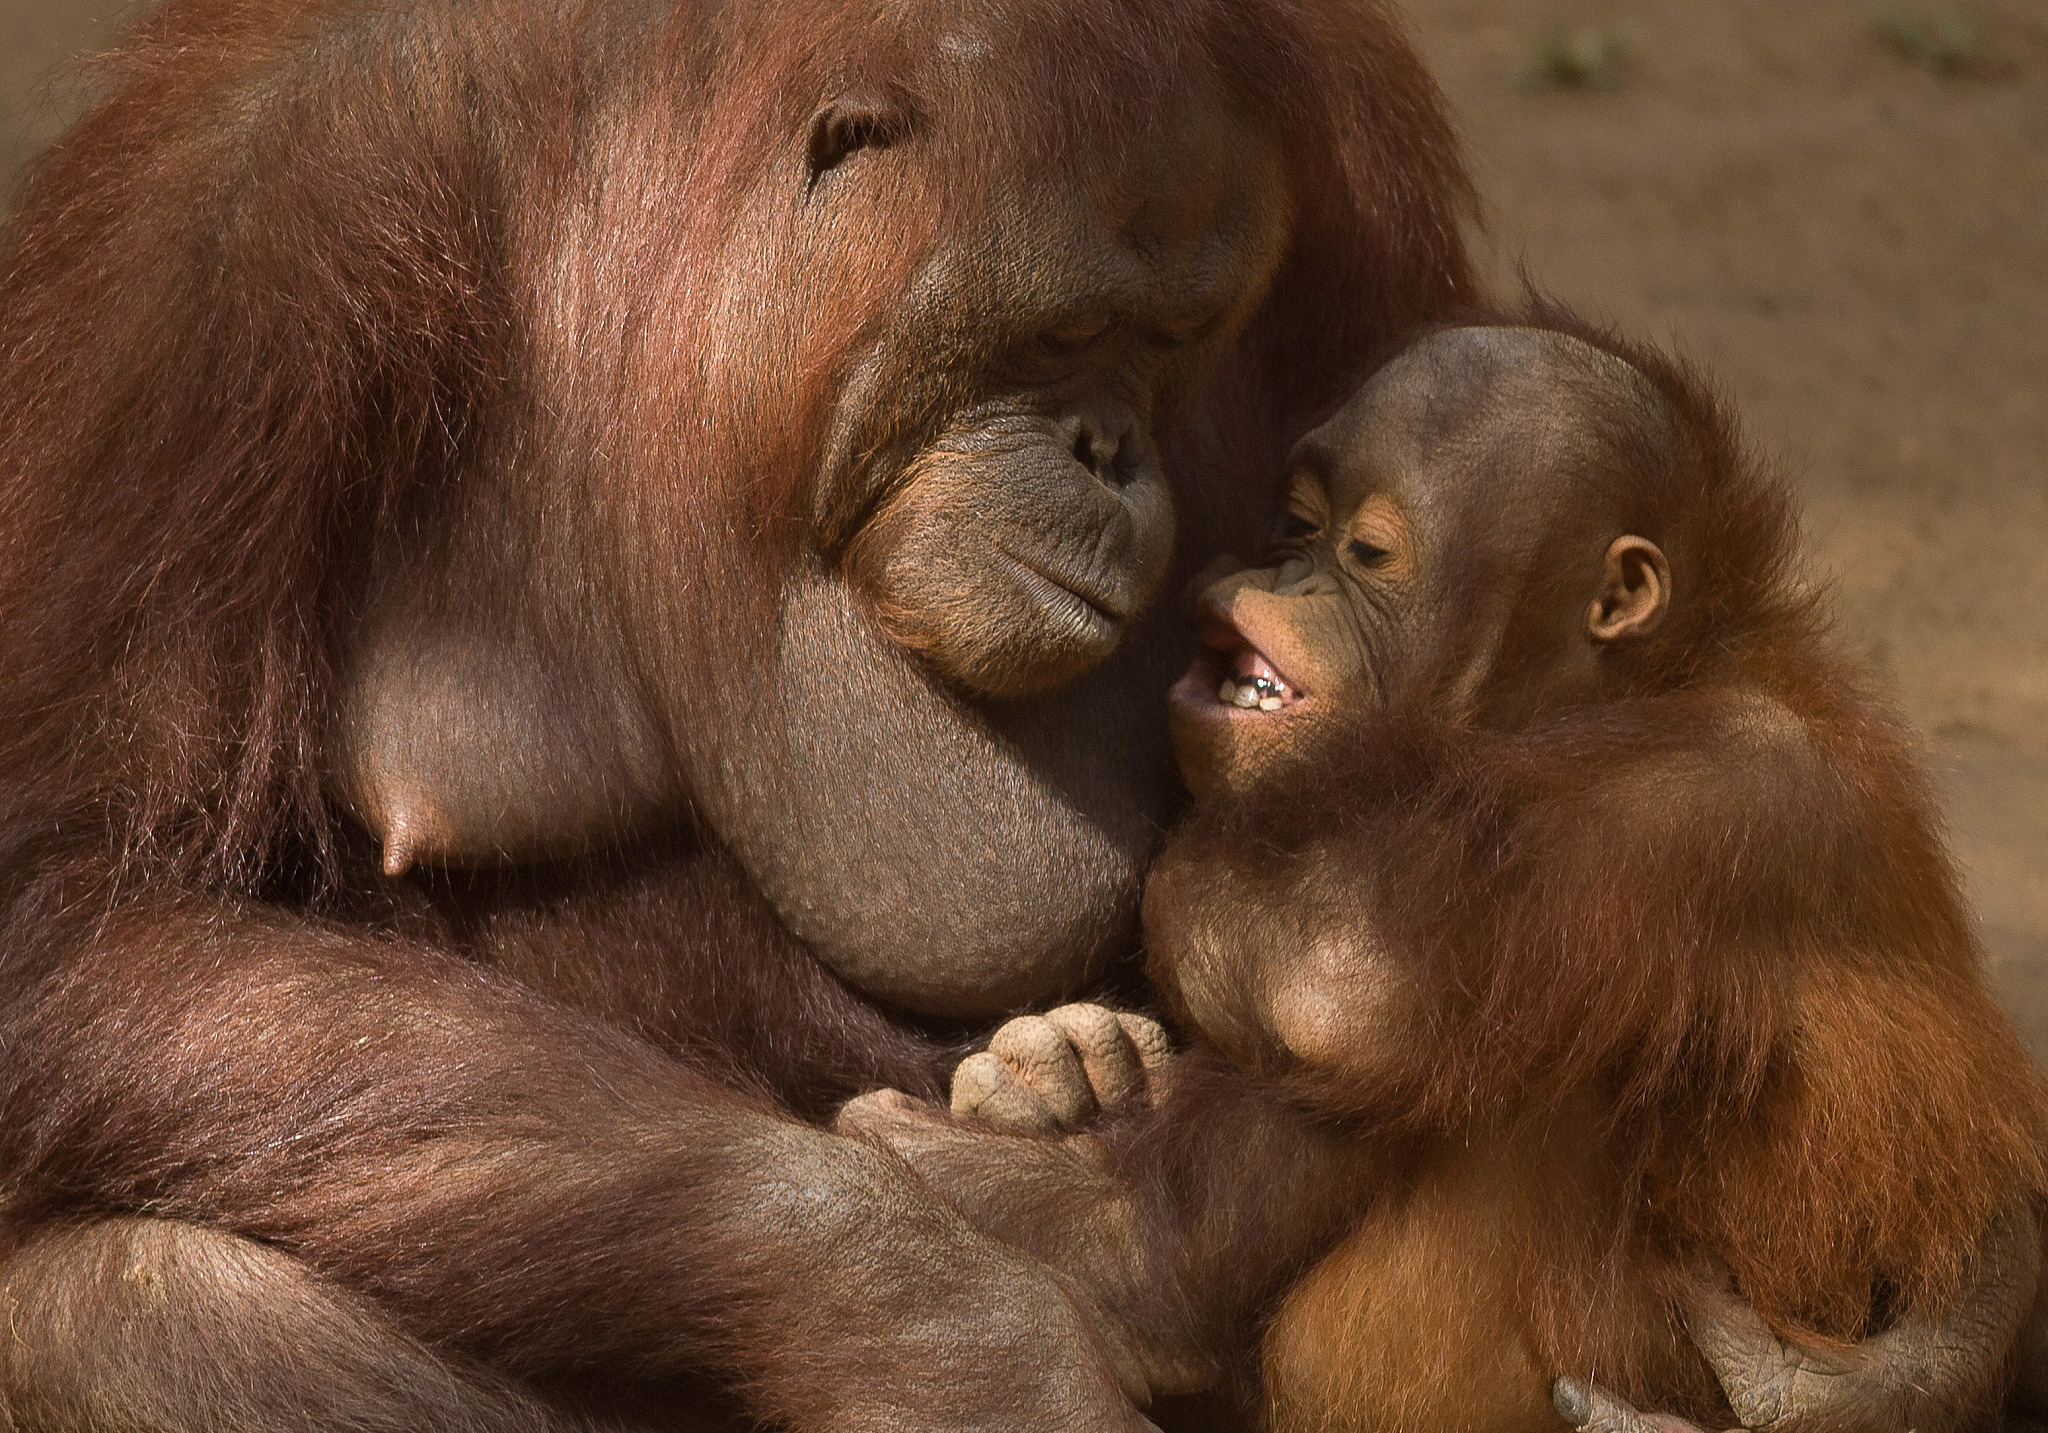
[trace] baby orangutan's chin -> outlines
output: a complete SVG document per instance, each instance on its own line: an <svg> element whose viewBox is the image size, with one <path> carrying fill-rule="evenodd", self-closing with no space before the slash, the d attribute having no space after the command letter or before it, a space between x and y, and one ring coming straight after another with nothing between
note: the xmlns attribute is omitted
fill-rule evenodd
<svg viewBox="0 0 2048 1433"><path fill-rule="evenodd" d="M1260 772L1270 768L1297 744L1279 722L1216 719L1208 713L1189 714L1177 688L1169 708L1169 732L1176 761L1189 792L1196 797L1226 796L1245 793L1257 785ZM1214 703L1213 691L1207 701Z"/></svg>

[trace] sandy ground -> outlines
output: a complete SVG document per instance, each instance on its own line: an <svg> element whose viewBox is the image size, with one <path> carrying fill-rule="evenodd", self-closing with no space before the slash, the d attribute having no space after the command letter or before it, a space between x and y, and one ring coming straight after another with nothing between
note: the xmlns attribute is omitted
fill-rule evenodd
<svg viewBox="0 0 2048 1433"><path fill-rule="evenodd" d="M1851 0L1613 0L1410 0L1412 23L1461 120L1489 215L1483 250L1504 280L1521 264L1555 294L1707 358L1741 402L1757 435L1797 476L1817 562L1834 580L1847 637L1883 671L1929 748L2000 992L2039 1050L2048 1055L2048 0L1991 0L1967 12L1984 38L1963 78L1917 69L1878 37L1887 5ZM0 168L6 172L59 130L67 102L41 82L51 65L102 40L125 6L112 0L0 0ZM1525 78L1553 24L1617 36L1627 48L1617 87L1595 92L1532 88Z"/></svg>
<svg viewBox="0 0 2048 1433"><path fill-rule="evenodd" d="M1756 437L1788 466L1803 495L1813 555L1834 583L1846 637L1881 670L1927 745L2000 992L2041 1053L2048 1056L2048 5L2036 0L1968 11L1983 39L1972 63L1987 76L1949 78L1914 67L1879 38L1887 6L1855 0L1592 0L1560 8L1482 0L1410 0L1414 30L1459 115L1489 215L1485 252L1504 280L1520 265L1558 295L1707 359L1741 403ZM1619 87L1609 92L1533 91L1525 80L1552 20L1619 33L1630 51Z"/></svg>

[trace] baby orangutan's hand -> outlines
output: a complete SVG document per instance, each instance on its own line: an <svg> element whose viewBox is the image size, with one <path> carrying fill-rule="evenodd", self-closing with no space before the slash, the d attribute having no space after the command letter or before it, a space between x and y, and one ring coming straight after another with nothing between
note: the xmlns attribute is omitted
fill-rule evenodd
<svg viewBox="0 0 2048 1433"><path fill-rule="evenodd" d="M1083 1002L1059 1007L1042 1016L1023 1016L1003 1024L987 1049L958 1065L952 1082L951 1109L956 1116L974 1118L1012 1133L1050 1133L1077 1130L1103 1111L1154 1093L1172 1053L1164 1028L1143 1016Z"/></svg>

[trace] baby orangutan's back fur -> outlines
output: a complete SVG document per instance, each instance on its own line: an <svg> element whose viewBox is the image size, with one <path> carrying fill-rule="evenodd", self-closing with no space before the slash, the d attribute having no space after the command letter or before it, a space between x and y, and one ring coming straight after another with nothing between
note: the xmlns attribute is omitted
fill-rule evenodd
<svg viewBox="0 0 2048 1433"><path fill-rule="evenodd" d="M1362 1226L1293 1288L1265 1337L1266 1385L1278 1429L1557 1428L1546 1387L1555 1370L1577 1369L1636 1400L1726 1427L1728 1407L1682 1325L1688 1271L1719 1263L1778 1334L1807 1342L1854 1341L1910 1310L1937 1314L1957 1300L1978 1245L1998 1215L2042 1190L2043 1101L2035 1069L1979 981L1979 953L1910 739L1832 654L1815 599L1793 575L1797 521L1782 485L1762 470L1697 376L1661 357L1546 311L1535 320L1620 357L1644 377L1681 438L1660 452L1620 396L1603 443L1628 526L1670 554L1674 601L1665 625L1629 651L1623 695L1495 731L1441 710L1427 672L1397 687L1385 712L1361 718L1340 750L1321 747L1252 798L1198 804L1156 868L1145 914L1159 977L1171 989L1177 950L1191 941L1277 943L1322 938L1299 913L1358 927L1412 983L1415 1010L1369 1079L1272 1067L1317 1106L1419 1152L1376 1190ZM1457 599L1438 630L1457 632Z"/></svg>

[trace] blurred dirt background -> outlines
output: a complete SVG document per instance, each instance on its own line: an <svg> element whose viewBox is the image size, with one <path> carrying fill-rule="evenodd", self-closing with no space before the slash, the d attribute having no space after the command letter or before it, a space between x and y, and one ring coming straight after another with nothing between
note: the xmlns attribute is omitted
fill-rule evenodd
<svg viewBox="0 0 2048 1433"><path fill-rule="evenodd" d="M1511 282L1519 264L1557 295L1708 359L1801 486L1814 554L1835 585L1846 635L1883 671L1929 747L1999 990L2040 1051L2048 1056L2048 0L1989 0L1962 11L1847 0L1407 0L1412 24L1460 119L1489 216L1481 247L1497 277ZM127 7L112 0L0 0L0 178L58 133L76 98L52 67L109 39Z"/></svg>

